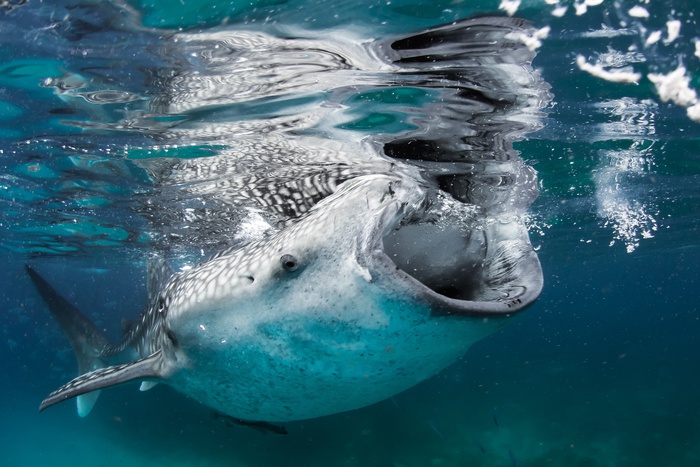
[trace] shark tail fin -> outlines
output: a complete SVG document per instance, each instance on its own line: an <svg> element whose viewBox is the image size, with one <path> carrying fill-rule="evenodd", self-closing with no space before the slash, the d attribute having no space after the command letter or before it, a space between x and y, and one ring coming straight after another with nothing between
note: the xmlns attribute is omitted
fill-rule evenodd
<svg viewBox="0 0 700 467"><path fill-rule="evenodd" d="M138 379L156 379L161 377L160 370L162 364L161 349L149 356L129 363L101 368L79 376L50 394L40 405L39 411L73 397L81 397L103 388Z"/></svg>
<svg viewBox="0 0 700 467"><path fill-rule="evenodd" d="M76 356L80 374L88 373L106 366L100 358L111 345L102 332L84 315L80 311L57 292L35 269L27 265L26 270L33 283L54 317L66 335ZM83 417L89 414L99 395L99 391L79 396L77 403L78 414Z"/></svg>

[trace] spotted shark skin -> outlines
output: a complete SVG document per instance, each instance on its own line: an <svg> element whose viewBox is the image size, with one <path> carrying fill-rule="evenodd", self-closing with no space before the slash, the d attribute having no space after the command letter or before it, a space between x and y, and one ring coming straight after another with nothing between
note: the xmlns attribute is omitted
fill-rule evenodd
<svg viewBox="0 0 700 467"><path fill-rule="evenodd" d="M121 345L88 350L97 361L128 350L135 358L130 362L89 371L49 395L41 404L41 410L65 400L128 381L142 381L142 390L160 381L220 412L239 419L278 422L311 418L367 406L402 391L440 371L460 357L474 343L504 324L507 317L533 303L543 286L540 265L530 245L525 227L519 221L492 223L482 229L484 237L452 235L454 242L477 242L479 247L468 247L464 264L483 263L483 268L462 278L464 291L441 296L438 280L425 272L421 278L429 287L396 265L407 263L399 257L415 251L416 232L425 229L425 235L433 235L436 226L424 221L431 208L433 194L426 184L401 174L375 174L349 180L293 224L263 240L223 252L193 268L170 277L153 296L152 302ZM90 327L67 329L66 318L58 318L66 332L98 332ZM69 317L75 320L86 319L73 309ZM390 242L393 260L385 253Z"/></svg>

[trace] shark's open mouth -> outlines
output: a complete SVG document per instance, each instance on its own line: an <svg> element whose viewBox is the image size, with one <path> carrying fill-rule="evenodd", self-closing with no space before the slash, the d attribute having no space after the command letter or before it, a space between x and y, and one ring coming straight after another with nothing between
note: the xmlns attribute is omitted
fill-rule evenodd
<svg viewBox="0 0 700 467"><path fill-rule="evenodd" d="M384 251L396 266L436 293L452 299L465 300L476 300L478 293L477 278L480 274L480 266L484 263L486 252L486 243L482 232L478 231L468 234L466 239L458 229L440 229L430 224L413 224L393 231L383 239Z"/></svg>
<svg viewBox="0 0 700 467"><path fill-rule="evenodd" d="M440 226L433 223L421 223L411 224L389 231L380 241L373 254L375 266L386 272L391 272L394 277L412 289L414 295L431 302L436 313L477 315L511 313L521 310L536 300L541 290L543 280L539 261L529 241L525 227L519 220L508 223L494 222L483 227L467 231L457 226Z"/></svg>

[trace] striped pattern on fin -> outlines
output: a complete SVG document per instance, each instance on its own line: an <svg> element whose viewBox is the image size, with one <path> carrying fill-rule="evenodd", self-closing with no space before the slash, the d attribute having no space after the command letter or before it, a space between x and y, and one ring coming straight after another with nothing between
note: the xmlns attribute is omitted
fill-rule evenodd
<svg viewBox="0 0 700 467"><path fill-rule="evenodd" d="M138 379L155 378L161 378L160 369L162 365L162 358L161 349L149 356L126 364L112 366L100 369L81 375L50 394L40 405L39 412L46 408L71 398L107 387Z"/></svg>

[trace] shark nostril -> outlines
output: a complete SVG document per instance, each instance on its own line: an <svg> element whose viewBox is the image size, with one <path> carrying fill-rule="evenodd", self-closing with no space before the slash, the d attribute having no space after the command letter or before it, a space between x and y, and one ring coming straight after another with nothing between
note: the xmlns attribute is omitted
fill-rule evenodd
<svg viewBox="0 0 700 467"><path fill-rule="evenodd" d="M293 256L288 254L286 254L280 257L280 262L283 268L287 271L295 271L298 267L298 263L297 259Z"/></svg>

